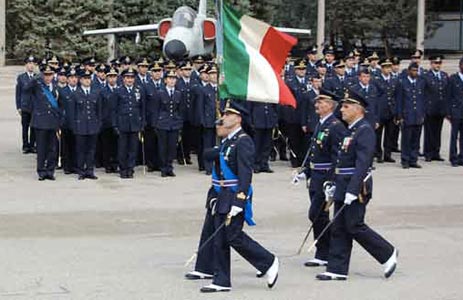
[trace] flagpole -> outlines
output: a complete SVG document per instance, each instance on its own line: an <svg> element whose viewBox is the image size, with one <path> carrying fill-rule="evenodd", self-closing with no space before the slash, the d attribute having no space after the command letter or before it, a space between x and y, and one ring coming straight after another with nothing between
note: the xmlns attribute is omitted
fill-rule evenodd
<svg viewBox="0 0 463 300"><path fill-rule="evenodd" d="M217 118L220 118L220 87L222 83L223 79L222 69L223 59L223 19L222 21L223 4L222 0L215 0L216 25L216 53L217 75L217 85L216 104Z"/></svg>

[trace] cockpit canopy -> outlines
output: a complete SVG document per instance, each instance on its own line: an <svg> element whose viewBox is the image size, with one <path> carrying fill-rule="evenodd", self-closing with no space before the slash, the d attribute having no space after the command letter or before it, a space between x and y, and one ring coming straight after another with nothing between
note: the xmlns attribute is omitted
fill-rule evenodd
<svg viewBox="0 0 463 300"><path fill-rule="evenodd" d="M172 27L180 27L193 28L197 13L191 8L186 6L182 6L177 9L174 14L172 20Z"/></svg>

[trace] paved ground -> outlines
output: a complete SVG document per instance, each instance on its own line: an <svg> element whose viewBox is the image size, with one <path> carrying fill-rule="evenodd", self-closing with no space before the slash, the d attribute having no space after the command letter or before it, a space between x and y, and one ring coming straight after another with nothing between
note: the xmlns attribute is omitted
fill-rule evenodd
<svg viewBox="0 0 463 300"><path fill-rule="evenodd" d="M282 264L279 282L273 291L267 290L263 281L255 278L253 269L236 255L233 260L233 292L226 295L200 295L198 290L203 283L183 281L183 275L187 270L183 265L195 250L204 212L203 207L209 179L196 171L194 167L176 167L177 179L165 179L156 174L143 175L141 169L137 169L135 181L126 181L98 172L99 180L79 182L73 176L65 176L58 170L56 182L37 182L34 157L20 153L20 123L13 104L14 77L22 68L9 67L0 69L0 227L0 299L109 299L113 300L152 299L273 299L277 300L344 299L390 300L394 299L447 300L462 300L463 257L461 253L463 245L463 168L451 168L448 163L424 163L422 170L403 170L396 164L379 166L375 174L374 200L369 206L367 221L400 249L400 259L397 273L389 280L383 279L381 267L359 247L355 246L349 281L334 283L319 282L313 279L318 270L304 268L302 264L308 255L294 256L307 227L307 193L303 186L294 187L289 184L292 171L284 162L274 163L275 174L260 174L255 177L255 210L258 227L246 230L260 242L280 256ZM447 157L449 128L445 125L443 156Z"/></svg>

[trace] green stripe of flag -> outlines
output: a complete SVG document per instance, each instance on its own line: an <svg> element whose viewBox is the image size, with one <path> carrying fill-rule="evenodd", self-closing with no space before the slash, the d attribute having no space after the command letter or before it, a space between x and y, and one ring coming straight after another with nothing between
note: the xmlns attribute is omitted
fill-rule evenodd
<svg viewBox="0 0 463 300"><path fill-rule="evenodd" d="M224 76L224 81L220 89L220 98L236 98L246 100L247 96L249 69L250 60L244 44L239 38L239 34L241 30L240 18L243 16L224 2L223 9L223 13L222 17L223 23L223 32L224 36L223 43L223 62L221 71Z"/></svg>

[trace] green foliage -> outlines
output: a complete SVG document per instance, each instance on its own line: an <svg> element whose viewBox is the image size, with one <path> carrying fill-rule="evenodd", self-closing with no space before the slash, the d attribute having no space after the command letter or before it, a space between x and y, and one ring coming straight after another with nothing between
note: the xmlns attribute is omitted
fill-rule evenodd
<svg viewBox="0 0 463 300"><path fill-rule="evenodd" d="M55 54L62 56L81 56L96 55L101 59L107 56L106 36L83 37L82 32L87 29L94 29L157 23L164 18L171 17L176 8L186 5L196 8L200 0L91 0L7 0L7 52L9 57L21 58L31 53L41 56ZM326 31L327 41L340 44L349 49L354 44L364 43L373 40L380 40L387 49L392 41L405 40L411 48L409 41L414 39L416 27L416 1L400 0L326 0ZM232 4L237 10L263 20L276 26L308 28L316 33L317 0L222 0ZM136 57L160 53L160 41L154 38L155 33L142 33L140 44L135 44L135 35L122 35L118 37L118 52ZM214 0L208 0L208 16L214 16ZM438 5L439 0L427 0L428 7ZM432 34L435 28L428 27L428 35ZM433 14L427 14L428 21L433 18Z"/></svg>

